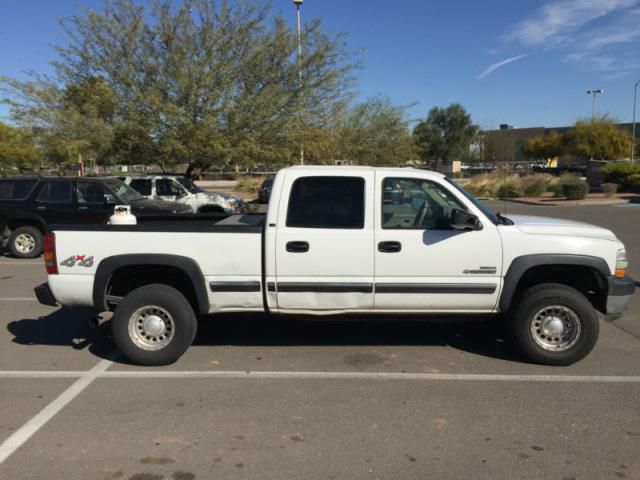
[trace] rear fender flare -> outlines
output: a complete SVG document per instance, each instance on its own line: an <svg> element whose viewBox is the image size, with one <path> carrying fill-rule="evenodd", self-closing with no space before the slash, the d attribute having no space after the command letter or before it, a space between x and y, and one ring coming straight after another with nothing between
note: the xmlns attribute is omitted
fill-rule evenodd
<svg viewBox="0 0 640 480"><path fill-rule="evenodd" d="M108 310L107 299L107 288L114 272L122 267L147 265L176 267L181 270L188 276L192 283L196 296L197 305L199 314L203 315L209 312L209 301L203 273L197 263L192 259L184 256L164 254L124 254L105 258L98 265L94 279L93 294L93 302L95 307L104 311Z"/></svg>

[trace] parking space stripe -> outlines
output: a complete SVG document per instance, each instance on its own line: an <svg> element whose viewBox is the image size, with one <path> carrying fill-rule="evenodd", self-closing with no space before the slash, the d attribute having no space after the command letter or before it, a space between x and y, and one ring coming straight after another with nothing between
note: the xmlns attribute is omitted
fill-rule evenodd
<svg viewBox="0 0 640 480"><path fill-rule="evenodd" d="M28 440L51 419L84 390L112 364L112 360L103 359L89 371L83 373L81 377L37 414L5 440L0 446L0 465Z"/></svg>
<svg viewBox="0 0 640 480"><path fill-rule="evenodd" d="M0 298L0 301L7 302L35 302L38 300L34 297L2 297L4 298Z"/></svg>
<svg viewBox="0 0 640 480"><path fill-rule="evenodd" d="M137 370L133 371L103 371L92 374L92 379L194 379L201 378L260 379L337 379L439 381L519 382L564 383L615 383L640 384L640 376L591 375L491 374L419 373L371 372L327 372L305 371L154 371ZM0 371L0 378L82 378L86 376L86 372L70 371Z"/></svg>

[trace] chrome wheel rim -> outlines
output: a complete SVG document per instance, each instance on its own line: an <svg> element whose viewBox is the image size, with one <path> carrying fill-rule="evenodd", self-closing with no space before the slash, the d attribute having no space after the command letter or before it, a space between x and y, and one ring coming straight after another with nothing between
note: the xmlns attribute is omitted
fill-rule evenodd
<svg viewBox="0 0 640 480"><path fill-rule="evenodd" d="M137 309L130 317L128 326L129 336L136 346L144 350L151 351L156 351L165 348L171 341L174 335L175 327L173 319L169 312L160 306L150 305Z"/></svg>
<svg viewBox="0 0 640 480"><path fill-rule="evenodd" d="M551 305L538 310L533 316L530 325L530 332L536 344L546 350L556 352L568 350L576 344L580 337L581 333L581 324L579 316L571 309L567 307L559 305Z"/></svg>
<svg viewBox="0 0 640 480"><path fill-rule="evenodd" d="M20 233L15 239L14 244L17 251L24 254L29 253L34 250L35 246L35 239L32 235L25 233Z"/></svg>

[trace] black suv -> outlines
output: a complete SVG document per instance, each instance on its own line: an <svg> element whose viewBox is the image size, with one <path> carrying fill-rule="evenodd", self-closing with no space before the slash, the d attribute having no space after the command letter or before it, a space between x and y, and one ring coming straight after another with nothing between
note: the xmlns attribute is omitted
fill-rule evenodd
<svg viewBox="0 0 640 480"><path fill-rule="evenodd" d="M43 235L48 225L55 224L104 224L114 212L114 205L131 205L132 213L138 217L192 213L191 207L176 203L144 199L140 194L116 178L66 177L9 177L0 179L0 238L4 247L8 246L14 256L22 258L36 257L42 252Z"/></svg>

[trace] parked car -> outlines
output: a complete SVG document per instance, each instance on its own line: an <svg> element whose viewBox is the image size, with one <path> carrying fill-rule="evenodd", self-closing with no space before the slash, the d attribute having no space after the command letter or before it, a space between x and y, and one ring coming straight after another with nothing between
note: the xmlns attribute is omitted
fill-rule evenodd
<svg viewBox="0 0 640 480"><path fill-rule="evenodd" d="M259 203L265 204L269 202L269 200L273 186L274 178L270 177L264 180L259 189L258 194L258 199Z"/></svg>
<svg viewBox="0 0 640 480"><path fill-rule="evenodd" d="M198 315L237 311L324 315L354 312L384 314L504 314L514 342L527 360L542 364L567 365L582 359L594 348L599 332L598 311L613 321L630 306L636 283L626 275L627 261L624 245L610 230L582 223L540 217L496 215L446 176L425 170L345 167L292 167L278 172L266 216L231 216L217 223L133 225L61 226L47 233L45 256L49 282L34 289L40 302L47 305L91 306L100 311L113 310L112 326L115 343L132 362L150 365L172 363L186 351L196 334Z"/></svg>
<svg viewBox="0 0 640 480"><path fill-rule="evenodd" d="M197 213L241 213L245 205L240 198L234 195L217 192L207 192L198 187L190 180L185 177L169 175L151 175L147 176L126 177L124 181L130 186L141 194L144 198L172 201L188 205Z"/></svg>
<svg viewBox="0 0 640 480"><path fill-rule="evenodd" d="M39 256L43 246L43 235L50 224L105 224L112 214L116 204L131 205L133 214L138 217L192 213L192 209L188 206L176 203L168 203L143 199L138 193L116 178L66 177L9 177L0 179L0 229L3 247L8 246L11 253L17 257L26 258Z"/></svg>

